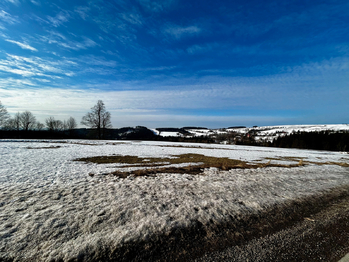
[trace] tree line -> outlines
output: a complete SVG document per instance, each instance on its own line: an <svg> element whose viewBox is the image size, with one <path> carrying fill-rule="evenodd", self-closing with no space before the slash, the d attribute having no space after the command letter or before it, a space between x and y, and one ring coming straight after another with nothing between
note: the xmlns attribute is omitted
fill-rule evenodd
<svg viewBox="0 0 349 262"><path fill-rule="evenodd" d="M246 134L242 134L234 132L230 132L213 136L207 136L195 137L185 136L187 130L182 129L164 128L158 128L158 131L178 131L184 135L180 137L164 137L155 135L153 131L141 126L135 127L128 127L117 129L112 129L111 120L111 114L106 109L102 100L98 100L97 104L90 109L92 110L82 117L81 124L90 127L90 129L77 129L77 122L72 116L63 121L50 117L45 120L45 124L40 123L30 111L15 114L14 117L10 117L5 107L0 103L0 138L56 138L105 139L150 140L161 141L184 142L217 143L224 141L240 145L267 146L272 147L293 148L338 151L349 151L349 132L335 132L331 131L311 132L297 132L284 136L280 136L271 142L263 141L258 141L254 139L255 131L251 130Z"/></svg>
<svg viewBox="0 0 349 262"><path fill-rule="evenodd" d="M5 107L0 100L0 130L10 132L16 131L18 134L19 132L26 133L35 131L44 132L42 131L53 133L65 133L70 136L72 136L74 131L77 127L77 122L74 117L70 117L66 120L58 120L51 116L46 119L44 124L36 120L36 117L29 111L20 112L16 113L12 118ZM82 117L81 124L89 127L97 131L97 137L100 139L106 135L107 129L112 127L111 122L111 115L106 109L104 104L102 100L98 100L97 104L90 109L92 110Z"/></svg>
<svg viewBox="0 0 349 262"><path fill-rule="evenodd" d="M316 150L337 151L349 151L349 131L344 132L322 131L318 132L297 132L281 137L274 139L273 142L268 143L268 146L286 148L312 149Z"/></svg>

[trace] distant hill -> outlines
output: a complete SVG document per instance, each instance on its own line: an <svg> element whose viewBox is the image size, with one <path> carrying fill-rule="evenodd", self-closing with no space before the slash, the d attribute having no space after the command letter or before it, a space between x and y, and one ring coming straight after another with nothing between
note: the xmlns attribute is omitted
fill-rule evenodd
<svg viewBox="0 0 349 262"><path fill-rule="evenodd" d="M197 127L189 126L181 128L174 128L170 127L151 129L143 126L116 128L102 130L103 139L118 140L147 140L162 141L185 142L215 143L266 146L287 147L327 150L344 151L349 151L349 124L340 124L336 125L293 125L249 127L240 126L218 129L210 129L203 127ZM78 129L52 132L47 130L33 131L26 131L0 130L0 139L12 138L41 139L97 139L97 130L84 128Z"/></svg>
<svg viewBox="0 0 349 262"><path fill-rule="evenodd" d="M235 126L231 127L226 128L228 129L235 129L246 128L246 126Z"/></svg>
<svg viewBox="0 0 349 262"><path fill-rule="evenodd" d="M171 138L175 141L182 141L180 138L195 142L208 140L217 143L246 145L265 146L290 147L308 149L315 149L341 151L345 151L349 149L348 139L349 135L349 124L339 124L337 125L293 125L249 127L240 126L236 126L220 129L195 128L189 127L185 127L180 129L174 128L156 129L162 131L157 133L158 137Z"/></svg>
<svg viewBox="0 0 349 262"><path fill-rule="evenodd" d="M183 127L180 129L188 130L203 129L209 129L205 127L195 127L189 126L187 127Z"/></svg>

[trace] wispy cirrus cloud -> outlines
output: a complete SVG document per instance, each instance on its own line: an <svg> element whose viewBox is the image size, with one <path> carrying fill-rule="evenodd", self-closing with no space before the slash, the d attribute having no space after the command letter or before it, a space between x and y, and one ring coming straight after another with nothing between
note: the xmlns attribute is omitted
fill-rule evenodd
<svg viewBox="0 0 349 262"><path fill-rule="evenodd" d="M88 12L90 11L90 8L86 6L78 6L80 7L76 7L74 11L84 20L86 20L89 16Z"/></svg>
<svg viewBox="0 0 349 262"><path fill-rule="evenodd" d="M60 11L55 17L47 16L47 18L51 23L54 27L58 27L60 26L69 20L70 16L70 14L66 11Z"/></svg>
<svg viewBox="0 0 349 262"><path fill-rule="evenodd" d="M18 0L4 0L6 1L16 5L19 5L20 3L20 1Z"/></svg>
<svg viewBox="0 0 349 262"><path fill-rule="evenodd" d="M180 122L188 124L198 123L198 120L208 126L207 120L214 122L216 126L225 126L228 122L240 120L242 124L248 118L256 123L260 117L265 122L266 116L251 115L215 116L199 115L195 114L196 110L201 110L207 107L214 108L212 103L217 103L217 97L214 97L214 102L210 96L211 92L204 94L204 90L198 90L177 92L173 91L169 92L163 91L159 92L150 90L144 91L130 90L132 91L106 91L95 89L85 90L78 88L73 89L53 88L40 89L27 87L26 90L15 88L0 90L0 96L5 97L3 103L7 105L10 113L14 113L23 109L33 111L40 121L54 112L61 114L74 114L73 116L80 119L86 112L91 105L95 104L97 97L105 102L106 106L111 113L115 122L116 126L131 126L135 123L144 125L150 127L158 127L164 125L168 125L172 126L175 121L177 126ZM193 109L192 113L180 113L176 111L178 108L189 109Z"/></svg>
<svg viewBox="0 0 349 262"><path fill-rule="evenodd" d="M190 36L197 35L202 32L202 29L196 25L188 26L183 27L183 26L172 25L168 25L163 29L163 33L164 33L173 37L176 39L181 39L181 38Z"/></svg>
<svg viewBox="0 0 349 262"><path fill-rule="evenodd" d="M32 3L38 6L40 5L40 2L37 0L30 0Z"/></svg>
<svg viewBox="0 0 349 262"><path fill-rule="evenodd" d="M3 10L1 10L0 13L0 20L1 20L6 23L11 25L19 23L19 21L18 17L13 16L5 11Z"/></svg>
<svg viewBox="0 0 349 262"><path fill-rule="evenodd" d="M222 44L220 43L209 43L205 44L201 44L203 45L197 44L193 45L186 49L187 53L191 54L204 53L209 52L213 50L221 48Z"/></svg>
<svg viewBox="0 0 349 262"><path fill-rule="evenodd" d="M22 77L27 77L35 75L37 75L37 73L32 72L34 71L19 69L4 65L3 64L0 60L0 71L1 71L14 74L24 76Z"/></svg>
<svg viewBox="0 0 349 262"><path fill-rule="evenodd" d="M5 39L5 41L12 43L17 45L23 49L25 49L37 52L38 50L35 48L25 43L23 43L16 41L8 39Z"/></svg>
<svg viewBox="0 0 349 262"><path fill-rule="evenodd" d="M35 84L32 80L24 79L20 79L9 77L7 78L2 78L0 82L0 88L20 88L30 86L34 87L35 85Z"/></svg>
<svg viewBox="0 0 349 262"><path fill-rule="evenodd" d="M80 117L86 113L87 105L94 105L97 98L102 99L116 120L115 124L126 126L135 123L153 127L174 123L198 123L199 119L205 125L223 126L234 121L243 124L262 124L269 121L285 121L285 116L281 117L278 112L295 112L300 115L323 108L327 111L344 117L347 112L339 112L336 104L332 105L331 101L345 100L349 95L347 87L349 67L348 59L333 60L306 64L285 70L284 74L256 77L224 77L216 76L199 78L195 77L182 79L175 83L171 79L158 82L146 81L133 81L128 82L116 81L81 83L69 88L59 88L31 89L27 87L25 91L18 87L13 79L8 81L11 85L12 90L0 90L0 97L7 97L3 102L11 106L11 113L21 110L18 105L32 111L37 110L44 116L54 111L61 112L59 103L70 105L64 108L64 113L74 112L74 117ZM44 63L33 58L12 57L13 60L24 61L28 63ZM226 111L235 112L233 116L213 116L215 111L221 113ZM42 104L34 104L43 97L47 106L41 108ZM17 82L18 85L27 86L32 82ZM99 64L104 59L95 57L95 64ZM275 112L269 116L260 111ZM47 105L54 104L55 109ZM239 114L245 108L247 112ZM318 118L318 122L327 120ZM336 86L329 90L328 86ZM54 69L47 67L46 71ZM199 112L206 112L201 116ZM312 122L310 114L308 120ZM311 91L316 88L316 93ZM96 70L102 68L96 66ZM115 87L121 87L117 91ZM29 81L34 81L32 77Z"/></svg>
<svg viewBox="0 0 349 262"><path fill-rule="evenodd" d="M147 11L154 12L159 12L164 11L168 9L172 6L178 1L176 0L138 0L138 1Z"/></svg>
<svg viewBox="0 0 349 262"><path fill-rule="evenodd" d="M6 59L0 60L0 71L17 75L21 75L23 77L28 77L37 76L49 78L60 78L63 76L70 76L74 74L68 67L64 60L60 61L52 61L46 60L42 58L36 57L26 57L8 54L7 55Z"/></svg>
<svg viewBox="0 0 349 262"><path fill-rule="evenodd" d="M67 37L60 33L55 31L48 31L50 35L44 36L39 36L39 39L44 42L51 44L55 44L64 48L72 50L79 50L86 49L92 47L99 46L96 42L89 38L84 36L80 37L84 40L79 42L77 41L73 41L68 39Z"/></svg>
<svg viewBox="0 0 349 262"><path fill-rule="evenodd" d="M121 18L129 23L133 25L141 25L143 24L142 17L139 13L133 12L129 13L125 13L121 14Z"/></svg>
<svg viewBox="0 0 349 262"><path fill-rule="evenodd" d="M80 63L84 63L86 64L99 66L110 67L115 67L117 64L117 62L113 60L108 60L101 56L89 55L85 55L87 56L83 56L77 59Z"/></svg>
<svg viewBox="0 0 349 262"><path fill-rule="evenodd" d="M31 14L27 16L34 21L38 22L38 23L47 25L51 23L45 19L44 19L39 16L35 14Z"/></svg>
<svg viewBox="0 0 349 262"><path fill-rule="evenodd" d="M86 49L90 47L93 47L98 45L96 42L89 38L85 37L82 37L85 39L81 42L73 41L62 42L58 42L57 40L57 44L68 49L77 50Z"/></svg>

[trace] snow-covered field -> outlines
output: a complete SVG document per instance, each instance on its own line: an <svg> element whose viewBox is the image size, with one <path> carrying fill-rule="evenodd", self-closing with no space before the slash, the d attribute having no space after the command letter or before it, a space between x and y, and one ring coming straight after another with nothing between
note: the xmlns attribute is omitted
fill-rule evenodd
<svg viewBox="0 0 349 262"><path fill-rule="evenodd" d="M276 205L283 205L293 200L321 195L333 189L349 186L349 168L344 164L349 164L349 154L335 152L236 146L232 145L184 144L161 142L111 141L48 141L0 140L0 260L30 261L35 260L41 261L78 259L91 260L108 251L117 256L117 252L131 243L142 241L156 242L156 236L169 234L177 229L186 228L198 223L202 224L207 232L221 223L238 223L241 218L254 215ZM205 170L204 175L170 174L159 174L155 177L130 177L122 179L106 174L119 169L129 170L133 167L123 168L121 164L87 164L83 162L71 161L77 158L117 154L145 157L171 157L187 153L194 153L217 157L226 157L254 163L267 163L271 158L271 163L298 163L301 158L307 165L291 168L280 168L236 169L228 171L220 171L214 168Z"/></svg>

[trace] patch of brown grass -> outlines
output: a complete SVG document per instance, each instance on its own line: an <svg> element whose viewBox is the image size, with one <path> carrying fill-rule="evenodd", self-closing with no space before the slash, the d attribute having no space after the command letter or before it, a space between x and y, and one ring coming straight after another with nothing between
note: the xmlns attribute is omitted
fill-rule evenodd
<svg viewBox="0 0 349 262"><path fill-rule="evenodd" d="M145 158L140 158L137 156L132 156L128 155L124 156L120 155L114 155L110 156L100 156L84 158L80 158L73 160L76 161L82 161L87 163L106 164L116 163L135 164L141 164L144 159Z"/></svg>
<svg viewBox="0 0 349 262"><path fill-rule="evenodd" d="M51 146L47 147L27 147L27 149L57 149L62 147L60 146Z"/></svg>
<svg viewBox="0 0 349 262"><path fill-rule="evenodd" d="M97 146L100 144L85 143L79 142L71 142L68 144L82 145Z"/></svg>
<svg viewBox="0 0 349 262"><path fill-rule="evenodd" d="M302 166L310 164L317 165L321 165L319 166L326 165L336 165L344 167L349 167L349 163L343 162L336 162L330 161L322 162L306 161L305 162L303 158L293 157L281 157L277 158L265 158L269 160L282 161L299 161L297 165L298 166ZM317 159L321 159L323 158L319 158ZM345 160L347 159L343 159L341 160ZM293 164L292 166L294 166Z"/></svg>
<svg viewBox="0 0 349 262"><path fill-rule="evenodd" d="M121 178L125 178L129 176L154 176L160 173L175 173L197 175L202 174L205 169L213 167L220 170L243 169L248 169L272 167L290 168L303 166L308 164L327 165L339 165L345 167L349 167L349 164L342 162L314 162L304 161L303 158L293 157L267 158L268 162L266 163L249 163L245 161L237 160L224 157L213 157L200 154L190 154L173 155L173 157L157 158L145 158L136 156L124 155L100 156L85 158L75 159L75 161L83 161L87 163L106 164L126 164L121 167L142 167L144 168L133 171L117 171L108 173ZM296 162L293 164L278 164L272 163L272 160L279 161L289 161ZM172 165L174 164L187 164L183 167L163 167L166 165Z"/></svg>
<svg viewBox="0 0 349 262"><path fill-rule="evenodd" d="M143 166L166 165L170 164L197 163L203 163L205 167L217 167L221 168L225 170L229 167L240 165L246 165L247 163L243 161L226 158L211 157L199 154L182 154L180 155L176 155L171 158L144 158L136 156L132 156L128 155L124 156L120 155L104 156L98 156L94 157L84 158L75 159L74 161L82 161L87 163L106 164L120 163L125 164L133 164L134 166ZM162 162L164 164L158 164ZM139 164L135 165L134 164Z"/></svg>
<svg viewBox="0 0 349 262"><path fill-rule="evenodd" d="M172 158L142 158L142 157L126 155L126 156L117 155L107 156L101 156L86 158L75 159L75 161L83 161L87 163L106 164L118 163L125 164L129 164L122 167L146 167L145 169L141 169L134 171L116 171L109 174L124 178L131 175L134 176L154 176L159 173L176 173L197 175L203 173L204 169L213 167L222 170L257 168L274 167L281 167L290 168L304 165L302 160L297 164L292 165L272 164L270 159L268 163L262 163L254 164L244 161L227 158L212 157L199 154L183 154L179 155L176 155ZM183 167L161 167L163 166L172 164L188 164Z"/></svg>
<svg viewBox="0 0 349 262"><path fill-rule="evenodd" d="M224 150L237 150L232 148L215 147L209 147L195 146L191 146L187 145L189 146L181 145L161 145L158 147L162 147L177 148L181 148L198 149L210 149L217 150L215 149Z"/></svg>
<svg viewBox="0 0 349 262"><path fill-rule="evenodd" d="M310 164L321 165L336 165L344 167L349 167L349 164L344 162L309 162Z"/></svg>
<svg viewBox="0 0 349 262"><path fill-rule="evenodd" d="M270 157L264 158L269 160L284 161L293 161L297 162L299 161L303 161L303 158L298 157L286 156L284 157L280 157L274 158Z"/></svg>

